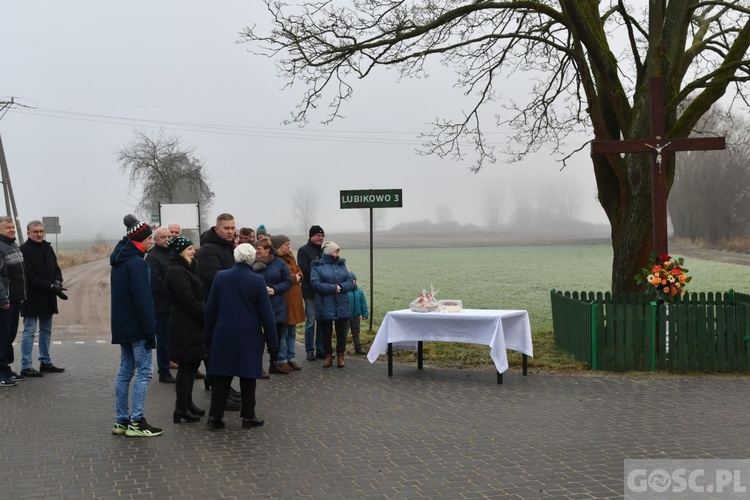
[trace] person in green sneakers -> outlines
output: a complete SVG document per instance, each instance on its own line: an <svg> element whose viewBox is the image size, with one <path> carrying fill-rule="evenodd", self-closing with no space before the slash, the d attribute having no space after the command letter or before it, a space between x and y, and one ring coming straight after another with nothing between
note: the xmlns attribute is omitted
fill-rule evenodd
<svg viewBox="0 0 750 500"><path fill-rule="evenodd" d="M152 231L147 223L139 221L131 214L123 218L128 232L115 247L110 257L111 273L111 319L112 343L120 345L120 367L115 386L115 404L116 422L112 430L114 434L135 437L150 437L162 435L162 430L149 424L146 420L144 411L147 389L153 375L152 349L156 347L156 323L149 279L149 267L143 258L152 242ZM135 374L132 392L132 409L128 409L130 384Z"/></svg>

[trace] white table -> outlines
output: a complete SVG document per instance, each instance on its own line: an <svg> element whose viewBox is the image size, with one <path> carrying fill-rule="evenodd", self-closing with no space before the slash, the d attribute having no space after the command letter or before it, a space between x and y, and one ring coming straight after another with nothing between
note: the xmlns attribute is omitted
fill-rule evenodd
<svg viewBox="0 0 750 500"><path fill-rule="evenodd" d="M408 310L389 311L383 320L367 356L369 362L374 363L380 355L388 353L388 375L392 377L392 348L418 348L418 368L422 370L422 341L433 341L472 343L488 345L491 349L490 355L497 369L498 375L498 383L502 383L502 373L508 369L507 348L523 353L523 374L527 375L527 356L533 357L533 350L528 312L524 310L491 310L465 309L458 313L438 312L419 313Z"/></svg>

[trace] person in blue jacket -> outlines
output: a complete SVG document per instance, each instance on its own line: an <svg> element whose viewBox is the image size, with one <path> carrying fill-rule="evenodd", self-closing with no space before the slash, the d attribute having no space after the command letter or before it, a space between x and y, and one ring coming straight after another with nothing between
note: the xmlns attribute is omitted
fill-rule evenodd
<svg viewBox="0 0 750 500"><path fill-rule="evenodd" d="M367 319L369 315L367 303L365 295L362 289L358 287L356 275L352 272L350 274L355 287L347 293L350 305L350 315L349 324L353 340L356 355L361 355L367 354L362 348L360 336L361 324L361 319Z"/></svg>
<svg viewBox="0 0 750 500"><path fill-rule="evenodd" d="M281 333L284 329L287 318L287 303L285 295L292 285L291 274L287 265L276 253L270 238L261 236L255 244L256 255L251 267L257 274L264 278L269 296L276 320L276 326L279 344L281 340ZM286 367L286 359L283 366L279 366L278 359L278 349L273 349L269 348L269 374L288 374L292 371Z"/></svg>
<svg viewBox="0 0 750 500"><path fill-rule="evenodd" d="M228 392L234 375L240 378L242 428L248 428L263 425L263 420L257 419L255 411L256 401L255 392L257 379L261 378L264 342L268 343L270 349L278 349L276 322L264 279L250 268L257 253L252 245L246 243L238 245L234 252L235 263L232 268L217 272L205 306L204 324L207 341L210 346L211 361L208 368L212 383L211 403L207 425L210 431L224 428L223 416Z"/></svg>
<svg viewBox="0 0 750 500"><path fill-rule="evenodd" d="M111 273L111 320L112 344L120 344L120 367L115 386L115 405L116 421L112 433L134 437L149 437L161 435L163 430L153 426L146 421L144 410L148 386L153 374L152 350L156 347L156 323L150 283L150 269L144 257L152 242L152 231L147 223L139 221L132 215L128 215L123 219L128 232L115 247L110 257ZM132 406L129 411L128 406L130 383L136 373L132 391Z"/></svg>
<svg viewBox="0 0 750 500"><path fill-rule="evenodd" d="M323 367L328 368L332 366L332 338L334 327L336 332L337 367L344 368L344 358L350 313L350 307L347 292L354 288L353 280L345 265L345 259L339 257L340 247L332 241L322 243L322 257L312 262L311 267L311 286L315 293L315 318L322 332L324 349L326 360Z"/></svg>

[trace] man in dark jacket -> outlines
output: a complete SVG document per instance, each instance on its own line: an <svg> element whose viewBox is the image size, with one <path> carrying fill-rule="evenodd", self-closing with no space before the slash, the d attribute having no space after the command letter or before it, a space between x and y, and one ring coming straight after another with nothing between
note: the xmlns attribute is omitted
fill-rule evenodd
<svg viewBox="0 0 750 500"><path fill-rule="evenodd" d="M204 301L208 298L211 286L216 275L219 271L231 268L234 264L233 252L234 248L235 224L234 217L226 212L217 216L216 225L202 234L200 239L201 247L197 256L199 277L203 285Z"/></svg>
<svg viewBox="0 0 750 500"><path fill-rule="evenodd" d="M315 327L316 323L315 318L315 293L312 289L310 279L311 263L322 256L322 250L321 246L325 236L323 229L317 225L313 225L309 230L309 241L297 251L297 262L303 273L303 280L301 285L304 302L306 319L305 324L305 341L306 359L309 361L315 361L316 357L321 360L326 358L323 347L322 332Z"/></svg>
<svg viewBox="0 0 750 500"><path fill-rule="evenodd" d="M120 367L115 386L115 401L116 422L112 430L114 434L136 437L149 437L161 435L163 430L152 426L146 420L144 412L147 389L153 374L152 349L156 347L156 326L154 308L149 279L149 267L143 258L152 241L152 231L148 224L137 220L132 214L123 218L127 229L126 236L116 245L110 257L111 273L111 318L112 344L120 344ZM132 409L128 409L130 383L136 373L132 391Z"/></svg>
<svg viewBox="0 0 750 500"><path fill-rule="evenodd" d="M26 299L26 288L25 273L22 253L16 242L16 229L14 219L9 216L1 216L0 221L0 387L10 387L15 386L17 381L25 380L25 376L13 372L10 366L14 360L13 343L17 334L21 304Z"/></svg>
<svg viewBox="0 0 750 500"><path fill-rule="evenodd" d="M175 379L169 371L170 362L169 355L168 324L170 312L170 304L167 298L165 280L170 258L170 252L167 243L171 236L168 228L163 226L156 229L153 234L154 244L147 254L146 259L150 269L151 277L151 288L156 318L156 348L157 368L160 382L167 383L175 383Z"/></svg>
<svg viewBox="0 0 750 500"><path fill-rule="evenodd" d="M27 240L20 248L23 255L28 287L28 295L21 308L23 318L23 329L21 345L21 374L27 377L41 377L45 373L61 373L65 370L52 364L50 353L52 320L53 314L58 314L57 297L66 298L62 286L63 277L52 246L45 240L44 225L40 220L33 220L27 224ZM37 324L39 329L39 352L40 370L35 370L32 365L32 353Z"/></svg>

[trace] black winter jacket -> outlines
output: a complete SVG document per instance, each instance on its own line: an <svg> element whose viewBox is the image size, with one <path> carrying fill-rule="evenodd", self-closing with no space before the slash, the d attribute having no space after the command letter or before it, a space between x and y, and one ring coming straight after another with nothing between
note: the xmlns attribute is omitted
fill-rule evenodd
<svg viewBox="0 0 750 500"><path fill-rule="evenodd" d="M216 275L219 271L231 268L234 264L234 242L225 240L218 236L213 227L203 233L200 240L201 244L200 250L197 255L198 265L198 274L203 286L203 297L206 301Z"/></svg>
<svg viewBox="0 0 750 500"><path fill-rule="evenodd" d="M22 305L21 314L25 317L43 317L58 313L57 297L52 288L54 281L62 282L63 278L53 249L50 243L44 240L39 243L28 239L20 248L23 255L28 289L27 297Z"/></svg>
<svg viewBox="0 0 750 500"><path fill-rule="evenodd" d="M166 294L165 280L170 259L170 249L155 244L146 255L146 261L150 267L151 277L151 288L154 304L155 314L168 314L170 310L170 304Z"/></svg>
<svg viewBox="0 0 750 500"><path fill-rule="evenodd" d="M301 284L302 290L302 294L304 298L315 298L315 292L312 288L310 280L311 272L311 266L312 262L322 257L322 245L317 245L308 240L307 244L299 248L297 255L297 262L303 273L303 280Z"/></svg>
<svg viewBox="0 0 750 500"><path fill-rule="evenodd" d="M191 362L203 360L206 353L206 342L204 328L204 309L202 285L196 273L196 262L189 263L179 255L174 255L170 260L165 282L166 286L166 295L171 306L168 328L169 332L169 347L170 359L178 362Z"/></svg>

